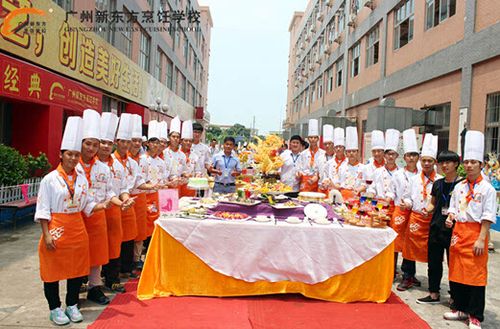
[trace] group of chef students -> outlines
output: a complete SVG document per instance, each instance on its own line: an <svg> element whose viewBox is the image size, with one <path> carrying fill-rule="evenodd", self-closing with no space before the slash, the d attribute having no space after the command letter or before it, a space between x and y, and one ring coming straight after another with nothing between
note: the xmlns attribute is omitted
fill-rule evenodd
<svg viewBox="0 0 500 329"><path fill-rule="evenodd" d="M120 277L137 277L142 267L141 254L151 238L155 220L160 216L158 189L173 188L179 190L179 196L193 195L194 191L186 188L188 177L205 175L207 169L212 169L210 149L199 141L204 127L188 120L182 123L178 117L171 120L170 131L166 122L149 121L146 149L142 148L142 118L138 115L124 113L119 117L107 111L101 114L89 108L83 112L83 117L68 117L60 149L61 161L57 168L42 179L36 207L35 220L41 224L42 234L38 247L40 262L40 273L50 311L50 320L59 325L84 320L77 304L83 280L88 277L87 299L103 305L109 303L109 298L102 292L103 288L113 292L125 292L124 286L120 282ZM60 280L67 280L66 309L62 310L59 294L59 284Z"/></svg>
<svg viewBox="0 0 500 329"><path fill-rule="evenodd" d="M398 234L395 241L394 276L396 280L398 253L402 252L402 280L397 287L400 292L422 284L416 278L416 262L428 263L429 295L416 301L421 304L440 304L440 283L442 278L444 253L446 252L449 270L450 300L451 311L444 314L444 318L450 320L468 320L469 328L479 329L484 318L485 288L487 282L488 234L490 225L496 222L496 191L482 174L484 147L484 134L478 131L468 131L466 135L463 162L466 176L463 180L456 174L460 161L458 154L446 150L438 154L438 137L431 134L425 134L421 148L419 152L415 131L411 128L402 132L405 167L399 168L396 162L400 155L398 147L401 133L393 128L384 132L376 130L371 133L371 157L366 164L361 164L358 146L358 133L356 127L335 128L331 125L323 125L323 149L319 147L320 138L318 120L310 119L308 126L309 149L301 150L303 138L298 135L290 137L289 148L281 154L284 164L281 169L281 181L301 192L322 192L327 194L333 190L339 190L344 200L350 200L364 192L389 205L388 215L392 218L390 225ZM444 177L437 173L438 166Z"/></svg>

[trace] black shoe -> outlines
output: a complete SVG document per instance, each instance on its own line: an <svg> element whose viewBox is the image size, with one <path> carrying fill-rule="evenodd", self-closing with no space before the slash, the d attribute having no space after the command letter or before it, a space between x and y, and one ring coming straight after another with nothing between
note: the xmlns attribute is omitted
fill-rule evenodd
<svg viewBox="0 0 500 329"><path fill-rule="evenodd" d="M416 303L421 304L440 304L440 298L434 299L429 295L426 297L420 298L416 300Z"/></svg>
<svg viewBox="0 0 500 329"><path fill-rule="evenodd" d="M397 286L397 290L400 291L405 291L413 287L414 285L413 280L410 278L406 279L402 279L404 280Z"/></svg>
<svg viewBox="0 0 500 329"><path fill-rule="evenodd" d="M82 293L87 292L88 288L88 287L87 283L82 283L81 287L80 285L79 293Z"/></svg>
<svg viewBox="0 0 500 329"><path fill-rule="evenodd" d="M123 293L126 291L124 285L120 283L113 283L109 285L107 284L105 285L107 289L111 291L112 292L119 293Z"/></svg>
<svg viewBox="0 0 500 329"><path fill-rule="evenodd" d="M102 291L101 291L100 287L96 286L88 290L87 296L87 300L89 300L101 305L105 305L109 304L110 300L107 296L106 297Z"/></svg>
<svg viewBox="0 0 500 329"><path fill-rule="evenodd" d="M413 286L417 287L421 287L421 280L420 282L417 278L416 280L416 277L412 277L411 279L413 283Z"/></svg>

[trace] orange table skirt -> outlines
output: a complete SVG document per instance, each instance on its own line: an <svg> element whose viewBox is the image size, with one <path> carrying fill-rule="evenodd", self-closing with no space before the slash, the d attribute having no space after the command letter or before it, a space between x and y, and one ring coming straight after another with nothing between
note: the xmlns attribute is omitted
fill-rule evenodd
<svg viewBox="0 0 500 329"><path fill-rule="evenodd" d="M137 293L139 299L144 300L156 297L179 296L244 296L289 293L299 293L307 297L324 300L344 303L362 301L382 303L387 300L391 292L394 268L394 247L393 243L376 256L358 267L345 274L334 276L325 281L312 285L299 282L282 281L273 283L265 281L253 282L248 282L221 274L213 270L160 227L156 226L152 237L143 271L140 280Z"/></svg>

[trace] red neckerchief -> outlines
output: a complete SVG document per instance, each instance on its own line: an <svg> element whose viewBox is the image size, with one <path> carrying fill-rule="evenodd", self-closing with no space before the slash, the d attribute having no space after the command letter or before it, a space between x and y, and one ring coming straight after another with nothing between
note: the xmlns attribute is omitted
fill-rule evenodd
<svg viewBox="0 0 500 329"><path fill-rule="evenodd" d="M337 165L337 168L339 168L339 167L343 161L344 161L346 157L344 156L340 161L336 158L338 157L335 157L335 161Z"/></svg>
<svg viewBox="0 0 500 329"><path fill-rule="evenodd" d="M354 165L348 164L353 167L357 166L357 165L361 162L357 161L353 164Z"/></svg>
<svg viewBox="0 0 500 329"><path fill-rule="evenodd" d="M160 159L165 160L164 157L164 155L162 151L158 156Z"/></svg>
<svg viewBox="0 0 500 329"><path fill-rule="evenodd" d="M315 154L318 152L319 148L319 146L313 154L312 148L309 148L309 151L311 155L310 164L311 168L313 166L314 162Z"/></svg>
<svg viewBox="0 0 500 329"><path fill-rule="evenodd" d="M433 171L432 172L428 178L428 180L423 171L421 173L421 178L423 186L423 189L422 194L424 199L424 203L427 198L427 186L429 183L433 183L435 179L436 173L437 172Z"/></svg>
<svg viewBox="0 0 500 329"><path fill-rule="evenodd" d="M483 179L482 175L478 175L480 176L473 182L470 182L467 178L466 183L467 185L468 183L468 188L469 190L466 196L466 200L467 204L474 198L474 187L482 181Z"/></svg>
<svg viewBox="0 0 500 329"><path fill-rule="evenodd" d="M141 152L137 152L137 154L135 157L129 150L127 154L127 155L137 162L138 163L139 163L140 153Z"/></svg>
<svg viewBox="0 0 500 329"><path fill-rule="evenodd" d="M97 160L97 157L93 157L88 164L84 163L83 159L81 157L79 162L84 170L89 186L90 188L92 184L91 179L91 171L93 166Z"/></svg>
<svg viewBox="0 0 500 329"><path fill-rule="evenodd" d="M74 184L76 180L77 175L75 169L73 169L70 175L74 178L70 179L69 180L69 175L66 173L62 167L62 164L58 164L57 171L61 177L62 177L65 182L71 197L73 200L74 192L75 194Z"/></svg>
<svg viewBox="0 0 500 329"><path fill-rule="evenodd" d="M385 165L385 159L381 160L383 161L379 163L380 162L378 162L374 159L373 163L376 168L379 168Z"/></svg>
<svg viewBox="0 0 500 329"><path fill-rule="evenodd" d="M130 169L127 165L127 155L126 155L123 157L121 157L119 153L116 151L115 150L114 154L116 158L123 166L128 171L131 176L132 174L131 167Z"/></svg>
<svg viewBox="0 0 500 329"><path fill-rule="evenodd" d="M416 174L418 172L418 168L414 168L416 169L413 171L408 170L407 166L405 166L405 170L412 173Z"/></svg>

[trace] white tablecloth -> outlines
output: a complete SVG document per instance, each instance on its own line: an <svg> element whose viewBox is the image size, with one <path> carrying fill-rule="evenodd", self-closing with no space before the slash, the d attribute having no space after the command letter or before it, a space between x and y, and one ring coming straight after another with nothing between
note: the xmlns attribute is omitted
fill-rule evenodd
<svg viewBox="0 0 500 329"><path fill-rule="evenodd" d="M284 222L257 223L253 221L237 222L214 220L196 220L177 218L161 218L156 221L158 225L214 270L222 274L249 282L263 281L276 282L285 280L313 284L321 282L333 276L346 273L377 255L395 239L396 234L391 228L381 229L355 227L346 225L342 227L338 224L322 225L305 223L299 224L291 224Z"/></svg>

